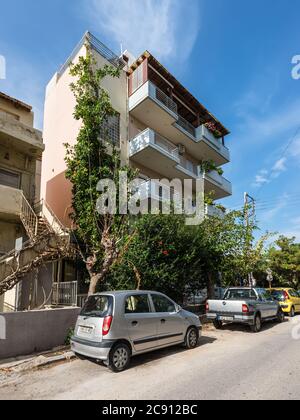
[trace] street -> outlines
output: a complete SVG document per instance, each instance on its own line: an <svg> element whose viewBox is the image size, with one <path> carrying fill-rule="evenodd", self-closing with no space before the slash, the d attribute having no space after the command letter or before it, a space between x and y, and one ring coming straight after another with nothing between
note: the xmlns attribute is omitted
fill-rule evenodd
<svg viewBox="0 0 300 420"><path fill-rule="evenodd" d="M288 319L282 324L267 323L260 334L251 334L246 327L228 326L221 331L216 331L210 326L204 330L200 345L196 350L188 351L180 347L163 350L137 357L133 361L130 369L120 374L113 374L105 367L89 361L77 360L16 376L12 375L5 377L0 375L0 399L44 399L101 400L106 399L110 400L165 399L173 400L198 399L300 399L300 339L296 339L295 332L299 332L300 315L293 320ZM294 338L291 336L294 329Z"/></svg>

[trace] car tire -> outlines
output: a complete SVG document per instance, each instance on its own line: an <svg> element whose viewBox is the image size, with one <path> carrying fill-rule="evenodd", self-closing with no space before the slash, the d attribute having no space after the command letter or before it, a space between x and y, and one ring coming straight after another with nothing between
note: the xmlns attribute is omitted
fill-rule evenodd
<svg viewBox="0 0 300 420"><path fill-rule="evenodd" d="M192 327L188 329L185 339L185 347L188 349L194 349L198 346L199 340L199 332L197 328L196 327Z"/></svg>
<svg viewBox="0 0 300 420"><path fill-rule="evenodd" d="M251 325L251 331L254 333L259 333L261 331L262 327L262 322L261 317L258 313L255 317L254 321L254 325Z"/></svg>
<svg viewBox="0 0 300 420"><path fill-rule="evenodd" d="M292 307L290 312L289 315L290 318L294 318L295 316L295 309L296 308Z"/></svg>
<svg viewBox="0 0 300 420"><path fill-rule="evenodd" d="M279 309L277 315L277 322L279 323L283 323L285 319L285 315L283 311L281 310L283 309Z"/></svg>
<svg viewBox="0 0 300 420"><path fill-rule="evenodd" d="M124 343L120 343L113 347L109 355L109 367L113 372L118 373L123 371L127 369L130 363L131 355L131 351L128 345Z"/></svg>
<svg viewBox="0 0 300 420"><path fill-rule="evenodd" d="M215 321L214 319L213 324L215 328L215 329L219 330L222 329L223 325L222 321L216 320Z"/></svg>

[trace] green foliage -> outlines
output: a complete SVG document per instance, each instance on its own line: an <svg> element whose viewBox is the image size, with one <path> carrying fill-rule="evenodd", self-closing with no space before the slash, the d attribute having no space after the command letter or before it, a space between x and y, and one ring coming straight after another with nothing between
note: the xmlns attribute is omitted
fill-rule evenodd
<svg viewBox="0 0 300 420"><path fill-rule="evenodd" d="M107 65L102 68L98 68L88 47L87 57L80 57L77 64L72 64L70 68L70 74L75 78L70 87L76 99L76 105L73 118L82 122L75 146L66 145L66 159L67 169L66 176L71 182L73 186L73 198L72 205L73 211L71 215L76 231L76 235L80 242L84 244L84 250L81 254L86 263L90 276L94 278L95 283L103 278L109 269L112 262L118 255L118 249L117 245L119 238L125 234L127 229L126 216L118 214L114 215L99 215L96 208L97 201L104 192L97 192L97 184L102 179L109 179L115 182L115 186L119 186L119 170L128 172L129 182L135 175L134 171L126 166L121 167L120 152L111 144L108 134L101 130L108 118L116 115L116 111L113 109L108 92L102 86L104 79L108 77L115 78L120 77L120 69Z"/></svg>
<svg viewBox="0 0 300 420"><path fill-rule="evenodd" d="M271 246L267 254L267 262L273 273L274 281L274 285L279 286L292 287L298 289L300 288L300 244L295 242L295 238L288 238L284 236L280 236L273 246Z"/></svg>
<svg viewBox="0 0 300 420"><path fill-rule="evenodd" d="M65 339L65 345L68 346L71 344L71 339L74 335L74 330L75 332L74 328L69 328L67 335Z"/></svg>
<svg viewBox="0 0 300 420"><path fill-rule="evenodd" d="M253 235L256 225L245 226L243 212L231 212L222 219L213 217L205 220L201 225L192 227L186 226L184 216L173 215L145 216L138 219L134 225L136 234L121 261L114 265L109 278L110 286L115 289L129 289L136 288L137 283L135 270L139 272L141 279L141 288L158 290L167 294L180 302L184 293L188 290L192 292L203 288L209 285L211 281L216 285L221 271L225 284L238 284L239 278L246 278L247 274L255 270L261 255L261 248L256 244L247 249L254 240Z"/></svg>
<svg viewBox="0 0 300 420"><path fill-rule="evenodd" d="M203 161L200 163L201 171L207 173L211 173L209 172L216 171L221 177L224 173L224 172L222 168L218 167L214 161L212 160L208 160L210 161Z"/></svg>

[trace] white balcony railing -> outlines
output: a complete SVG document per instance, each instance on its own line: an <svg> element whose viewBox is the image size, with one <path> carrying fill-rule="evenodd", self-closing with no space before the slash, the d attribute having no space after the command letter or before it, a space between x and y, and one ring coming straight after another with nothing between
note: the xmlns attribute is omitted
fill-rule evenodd
<svg viewBox="0 0 300 420"><path fill-rule="evenodd" d="M171 201L178 200L182 201L180 194L175 192L168 186L153 180L142 181L142 179L140 185L137 186L135 191L136 197L142 201L150 199L158 201Z"/></svg>
<svg viewBox="0 0 300 420"><path fill-rule="evenodd" d="M221 219L222 219L225 217L226 213L220 208L215 205L205 205L205 214L210 217L215 217Z"/></svg>
<svg viewBox="0 0 300 420"><path fill-rule="evenodd" d="M151 129L147 129L141 133L131 140L130 145L130 155L131 157L140 152L144 149L148 147L152 147L176 161L179 161L179 153L178 149L175 145L152 130Z"/></svg>

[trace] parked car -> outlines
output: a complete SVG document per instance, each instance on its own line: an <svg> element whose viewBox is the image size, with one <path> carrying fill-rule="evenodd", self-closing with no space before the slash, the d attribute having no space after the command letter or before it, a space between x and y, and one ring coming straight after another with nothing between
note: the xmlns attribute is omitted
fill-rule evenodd
<svg viewBox="0 0 300 420"><path fill-rule="evenodd" d="M223 324L230 323L248 324L253 332L258 332L261 330L263 322L270 320L275 320L279 322L284 322L284 315L278 302L272 298L271 294L264 289L256 288L249 288L233 287L226 290L223 300L208 300L207 305L207 318L213 321L215 327L218 329L222 328Z"/></svg>
<svg viewBox="0 0 300 420"><path fill-rule="evenodd" d="M122 291L120 292L109 292L92 295L87 301L77 321L74 335L71 340L71 348L75 354L102 361L114 371L119 372L125 370L129 365L132 356L183 343L189 349L195 348L198 344L202 329L199 317L186 311L166 296L158 292L142 291Z"/></svg>
<svg viewBox="0 0 300 420"><path fill-rule="evenodd" d="M296 313L300 313L300 295L294 289L290 288L273 288L269 290L273 298L278 301L280 305L283 312L291 317L294 317Z"/></svg>

